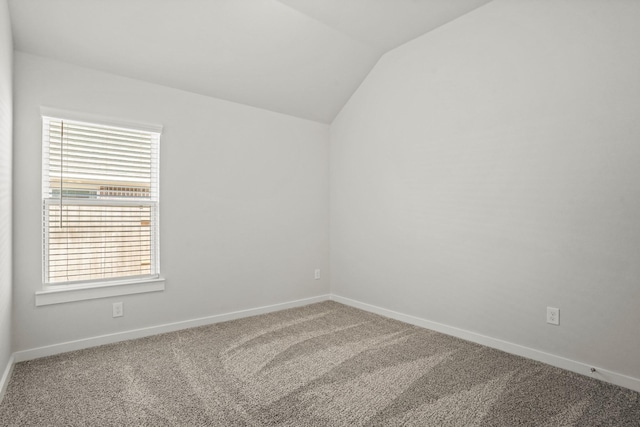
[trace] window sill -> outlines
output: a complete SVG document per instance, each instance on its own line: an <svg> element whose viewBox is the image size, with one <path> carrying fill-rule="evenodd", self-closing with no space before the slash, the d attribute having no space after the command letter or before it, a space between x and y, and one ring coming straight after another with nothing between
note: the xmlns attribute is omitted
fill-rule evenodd
<svg viewBox="0 0 640 427"><path fill-rule="evenodd" d="M142 280L110 282L101 284L84 285L80 286L48 287L41 291L35 292L35 305L40 306L103 298L125 295L161 291L165 289L164 278Z"/></svg>

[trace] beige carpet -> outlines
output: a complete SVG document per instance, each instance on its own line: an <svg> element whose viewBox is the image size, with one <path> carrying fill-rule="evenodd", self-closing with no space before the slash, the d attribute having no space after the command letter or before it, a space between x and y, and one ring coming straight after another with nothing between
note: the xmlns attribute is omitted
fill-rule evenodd
<svg viewBox="0 0 640 427"><path fill-rule="evenodd" d="M0 409L0 426L140 426L517 426L640 426L640 394L512 355L331 302L324 303L70 353L17 364Z"/></svg>

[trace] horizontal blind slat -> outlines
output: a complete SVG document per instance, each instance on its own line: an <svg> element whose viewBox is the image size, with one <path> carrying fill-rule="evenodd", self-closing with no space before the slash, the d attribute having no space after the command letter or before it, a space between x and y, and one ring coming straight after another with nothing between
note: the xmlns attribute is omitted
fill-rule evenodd
<svg viewBox="0 0 640 427"><path fill-rule="evenodd" d="M98 262L103 263L115 262L120 263L139 263L148 261L150 257L142 253L132 253L126 257L116 256L94 257L95 258L87 257L77 257L66 259L52 260L50 264L50 268L64 266L68 267L71 266L83 265L88 263L92 263L94 264Z"/></svg>
<svg viewBox="0 0 640 427"><path fill-rule="evenodd" d="M126 136L140 138L146 138L151 132L139 131L128 129L97 125L80 124L79 122L65 120L64 123L65 129L70 129L71 131L103 134L111 136ZM50 120L50 129L61 129L63 121L61 120Z"/></svg>
<svg viewBox="0 0 640 427"><path fill-rule="evenodd" d="M80 141L68 140L65 137L64 146L64 150L84 152L92 151L92 152L126 156L139 157L151 157L153 153L149 151L148 147L140 146L126 146L114 145L106 143L102 144L95 144L83 143ZM59 154L62 148L62 145L60 141L52 141L50 152L53 153Z"/></svg>
<svg viewBox="0 0 640 427"><path fill-rule="evenodd" d="M132 245L104 246L102 249L101 253L122 253L133 252L142 250L146 251L150 251L150 241L145 244L143 243ZM77 255L88 255L97 252L94 250L81 246L77 248L52 248L52 251L59 251L59 253L50 253L50 257L56 257L57 260L63 259L63 257L69 257Z"/></svg>
<svg viewBox="0 0 640 427"><path fill-rule="evenodd" d="M150 268L131 269L119 269L115 272L111 271L107 273L89 273L81 274L83 273L64 274L52 275L51 277L52 279L61 278L67 278L66 282L67 281L78 280L81 278L107 278L131 276L130 273L139 272L140 275L146 275L150 273Z"/></svg>
<svg viewBox="0 0 640 427"><path fill-rule="evenodd" d="M49 153L49 157L50 161L61 161L62 152L64 151L65 160L76 159L80 160L85 159L93 159L118 161L126 163L135 163L148 164L152 162L152 157L143 153L128 152L116 153L107 151L93 150L68 149L64 150L52 150Z"/></svg>
<svg viewBox="0 0 640 427"><path fill-rule="evenodd" d="M134 143L145 143L151 139L150 135L141 133L139 134L120 132L106 131L95 128L83 128L75 126L66 121L64 128L60 125L49 126L48 131L48 135L57 135L59 136L63 134L83 139L103 139L129 142Z"/></svg>

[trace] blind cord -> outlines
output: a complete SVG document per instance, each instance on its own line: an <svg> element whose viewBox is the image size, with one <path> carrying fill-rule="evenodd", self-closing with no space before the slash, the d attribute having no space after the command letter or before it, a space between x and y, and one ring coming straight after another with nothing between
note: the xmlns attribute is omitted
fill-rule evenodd
<svg viewBox="0 0 640 427"><path fill-rule="evenodd" d="M64 121L61 121L61 146L60 153L61 151L60 160L60 228L64 227L63 226L62 211L63 201L62 202L63 195L63 173L64 151Z"/></svg>

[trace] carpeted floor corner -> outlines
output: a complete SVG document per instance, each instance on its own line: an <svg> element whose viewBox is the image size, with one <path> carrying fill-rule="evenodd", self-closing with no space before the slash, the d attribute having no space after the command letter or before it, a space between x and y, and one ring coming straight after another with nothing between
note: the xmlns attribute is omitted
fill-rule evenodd
<svg viewBox="0 0 640 427"><path fill-rule="evenodd" d="M332 302L325 302L294 309L94 348L17 364L0 409L0 426L420 426L640 426L640 394L573 373Z"/></svg>

